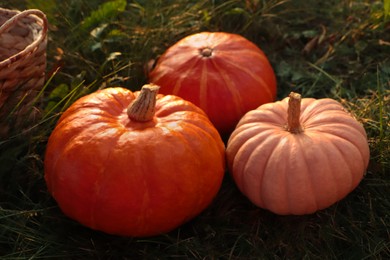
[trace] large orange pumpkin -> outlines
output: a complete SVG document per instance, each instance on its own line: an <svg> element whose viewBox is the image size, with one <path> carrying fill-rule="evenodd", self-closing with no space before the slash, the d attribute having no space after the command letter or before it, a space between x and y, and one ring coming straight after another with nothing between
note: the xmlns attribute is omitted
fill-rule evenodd
<svg viewBox="0 0 390 260"><path fill-rule="evenodd" d="M260 105L274 100L276 93L276 79L272 68L266 56L259 47L240 35L222 32L202 32L185 37L169 48L158 60L155 67L149 74L149 81L161 86L160 93L177 95L192 102L204 110L212 122L223 136L230 134L241 117L250 110L254 109Z"/></svg>
<svg viewBox="0 0 390 260"><path fill-rule="evenodd" d="M278 214L292 214L297 215L308 214L327 207L342 199L359 184L368 165L369 159L369 149L365 130L360 123L351 116L337 101L327 98L323 99L301 98L299 94L293 93L289 97L274 103L265 104L254 110L247 113L240 121L230 138L227 145L227 158L230 171L239 189L256 205Z"/></svg>
<svg viewBox="0 0 390 260"><path fill-rule="evenodd" d="M63 114L48 141L44 164L45 168L45 179L50 192L66 215L93 229L124 236L146 236L155 235L172 230L197 215L209 205L219 189L223 178L225 165L224 145L217 131L202 110L187 101L173 95L155 95L158 87L146 84L140 92L132 92L123 88L109 88L95 92L80 99L70 106Z"/></svg>

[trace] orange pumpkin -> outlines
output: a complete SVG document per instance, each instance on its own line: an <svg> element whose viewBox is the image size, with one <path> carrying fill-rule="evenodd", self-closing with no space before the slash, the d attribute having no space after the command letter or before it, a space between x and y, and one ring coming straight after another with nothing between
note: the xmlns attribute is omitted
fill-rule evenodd
<svg viewBox="0 0 390 260"><path fill-rule="evenodd" d="M230 171L239 189L256 205L282 215L292 214L297 215L308 214L327 207L342 199L359 184L368 165L369 159L369 150L366 133L362 125L349 114L337 101L327 98L323 99L301 98L299 94L291 93L289 97L274 103L265 104L254 110L247 113L240 121L230 138L227 145L227 158Z"/></svg>
<svg viewBox="0 0 390 260"><path fill-rule="evenodd" d="M158 86L145 85L140 92L132 92L123 88L107 88L83 97L70 106L63 114L48 141L44 164L45 168L45 178L49 191L58 203L64 213L88 227L108 233L126 236L150 236L170 231L197 215L209 205L219 189L223 178L225 165L224 145L217 131L202 110L191 103L172 95L157 95Z"/></svg>
<svg viewBox="0 0 390 260"><path fill-rule="evenodd" d="M254 44L240 35L222 32L202 32L185 37L169 48L158 60L155 67L149 74L149 81L161 86L160 93L177 95L195 104L205 111L222 136L229 135L242 116L248 111L256 108L262 104L274 101L276 94L276 78L271 65L262 50Z"/></svg>

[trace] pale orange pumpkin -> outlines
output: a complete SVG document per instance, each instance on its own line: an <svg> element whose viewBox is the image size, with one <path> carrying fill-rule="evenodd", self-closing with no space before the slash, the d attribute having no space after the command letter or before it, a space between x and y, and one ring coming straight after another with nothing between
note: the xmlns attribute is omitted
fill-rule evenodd
<svg viewBox="0 0 390 260"><path fill-rule="evenodd" d="M80 99L73 104L63 113L49 139L45 156L45 178L49 191L66 215L88 227L108 233L126 236L150 236L168 232L194 217L207 207L219 190L224 175L225 165L224 145L217 131L202 110L191 103L175 96L167 95L157 95L158 86L153 85L145 85L140 92L132 92L123 88L109 88L95 92Z"/></svg>
<svg viewBox="0 0 390 260"><path fill-rule="evenodd" d="M249 112L242 118L230 137L227 146L227 157L229 169L239 189L256 205L282 215L296 215L309 214L328 207L342 199L354 189L362 179L369 162L369 149L366 133L362 125L346 111L340 103L332 99L327 98L323 99L301 98L299 94L291 93L289 97L277 102L265 104Z"/></svg>

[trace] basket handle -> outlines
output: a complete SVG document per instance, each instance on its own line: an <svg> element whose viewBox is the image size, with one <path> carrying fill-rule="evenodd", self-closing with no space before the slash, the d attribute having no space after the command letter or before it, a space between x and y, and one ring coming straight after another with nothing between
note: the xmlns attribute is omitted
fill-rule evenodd
<svg viewBox="0 0 390 260"><path fill-rule="evenodd" d="M12 56L5 60L1 61L0 60L0 65L2 66L6 66L11 63L18 59L27 53L32 52L33 49L41 42L46 38L48 27L48 22L45 14L41 11L37 9L31 9L20 12L19 12L6 21L0 28L0 34L7 30L11 27L15 25L19 19L26 17L30 15L35 15L42 19L43 24L42 27L42 32L36 40L20 52Z"/></svg>

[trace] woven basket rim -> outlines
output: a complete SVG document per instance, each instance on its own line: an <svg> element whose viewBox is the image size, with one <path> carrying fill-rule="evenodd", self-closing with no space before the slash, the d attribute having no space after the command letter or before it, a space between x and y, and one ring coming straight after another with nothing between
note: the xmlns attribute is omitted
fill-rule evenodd
<svg viewBox="0 0 390 260"><path fill-rule="evenodd" d="M2 13L13 14L13 16L0 26L0 34L12 27L16 22L17 20L28 16L32 17L37 21L42 21L42 29L39 35L32 43L27 46L21 51L1 61L0 62L0 69L8 66L12 63L22 58L32 52L39 45L46 40L47 33L48 29L48 22L46 16L43 12L38 9L30 9L22 11L5 9L0 7L0 15Z"/></svg>

